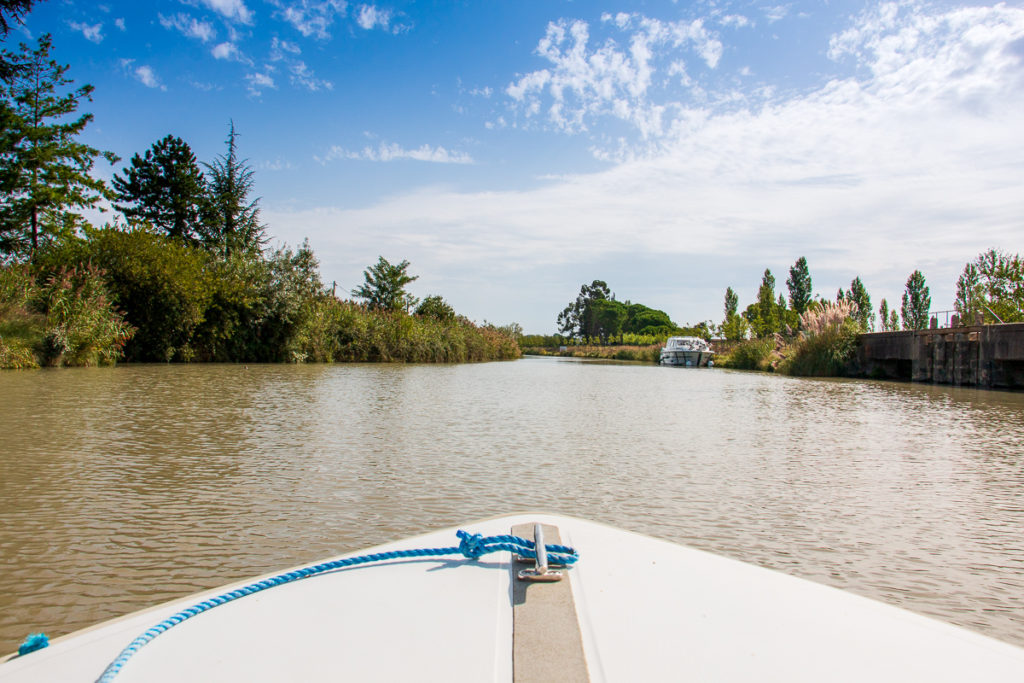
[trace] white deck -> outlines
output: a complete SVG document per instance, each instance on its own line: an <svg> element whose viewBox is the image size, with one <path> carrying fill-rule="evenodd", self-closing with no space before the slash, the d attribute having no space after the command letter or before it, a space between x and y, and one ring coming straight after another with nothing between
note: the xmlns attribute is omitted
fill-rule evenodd
<svg viewBox="0 0 1024 683"><path fill-rule="evenodd" d="M559 526L564 543L577 547L582 559L570 572L590 676L595 681L678 680L715 681L1024 681L1024 649L844 592L691 549L572 518L536 514L509 517L462 525L466 530L487 535L507 533L512 524L539 521ZM352 568L274 588L201 614L156 638L129 661L116 681L216 681L395 680L504 681L512 680L512 603L508 553L499 553L472 562L457 558L403 560ZM122 648L145 629L200 599L225 592L219 589L55 640L49 648L0 664L0 682L94 681ZM452 529L364 551L458 545Z"/></svg>

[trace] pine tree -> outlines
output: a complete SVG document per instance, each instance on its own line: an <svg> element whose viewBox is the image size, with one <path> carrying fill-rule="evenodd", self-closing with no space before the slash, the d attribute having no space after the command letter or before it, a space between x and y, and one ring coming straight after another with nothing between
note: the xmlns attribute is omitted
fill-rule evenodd
<svg viewBox="0 0 1024 683"><path fill-rule="evenodd" d="M206 181L188 144L178 137L168 135L151 146L144 156L134 155L129 166L123 172L124 176L114 176L112 183L118 203L116 207L128 217L146 221L169 236L192 242L198 240L202 228L201 223L207 201Z"/></svg>
<svg viewBox="0 0 1024 683"><path fill-rule="evenodd" d="M94 87L87 84L69 92L61 92L73 81L64 76L68 69L49 58L52 42L49 34L44 34L33 51L23 43L18 53L4 52L0 60L12 64L12 72L3 82L0 139L0 252L13 256L34 254L40 244L74 232L83 219L73 210L92 207L109 194L104 181L90 177L95 158L102 156L112 164L118 160L114 153L101 151L74 140L93 119L92 114L84 114L69 122L64 122L65 117L75 113L82 100L89 100Z"/></svg>
<svg viewBox="0 0 1024 683"><path fill-rule="evenodd" d="M903 321L903 330L915 330L926 329L929 324L929 315L931 302L929 289L926 285L924 275L916 269L907 280L902 300L901 314Z"/></svg>
<svg viewBox="0 0 1024 683"><path fill-rule="evenodd" d="M236 139L237 135L232 120L227 141L227 153L218 157L212 164L204 164L209 172L209 200L207 216L203 223L201 237L204 244L209 250L228 256L235 254L257 254L268 240L259 219L258 198L250 201L248 197L254 185L252 168L247 165L247 160L240 160L237 155Z"/></svg>
<svg viewBox="0 0 1024 683"><path fill-rule="evenodd" d="M24 15L28 13L35 0L0 0L0 38L6 38L11 28L13 23L22 24Z"/></svg>

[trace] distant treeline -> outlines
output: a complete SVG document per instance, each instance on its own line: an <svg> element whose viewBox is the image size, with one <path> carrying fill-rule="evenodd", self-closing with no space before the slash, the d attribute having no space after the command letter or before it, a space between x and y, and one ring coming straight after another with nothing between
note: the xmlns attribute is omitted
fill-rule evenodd
<svg viewBox="0 0 1024 683"><path fill-rule="evenodd" d="M523 347L546 347L566 345L616 344L621 345L647 345L662 342L672 335L710 337L711 331L707 324L701 323L695 326L679 326L663 311L628 301L618 302L605 281L595 280L589 285L582 285L578 296L557 317L558 335L530 335L522 339Z"/></svg>

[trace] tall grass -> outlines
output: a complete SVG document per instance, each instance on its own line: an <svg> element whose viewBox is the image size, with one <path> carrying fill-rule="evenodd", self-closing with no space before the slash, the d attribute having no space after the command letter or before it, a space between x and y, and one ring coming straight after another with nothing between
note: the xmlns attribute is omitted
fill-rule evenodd
<svg viewBox="0 0 1024 683"><path fill-rule="evenodd" d="M0 368L18 369L38 367L42 365L68 365L83 366L112 364L120 357L125 342L131 337L133 330L111 303L101 271L90 266L60 270L40 283L26 265L14 265L0 268Z"/></svg>
<svg viewBox="0 0 1024 683"><path fill-rule="evenodd" d="M521 354L518 344L506 331L489 325L479 326L462 317L447 321L424 315L411 315L401 312L375 310L362 305L329 297L323 297L311 303L311 309L293 339L290 349L291 359L298 362L365 361L443 363L497 360L518 358Z"/></svg>
<svg viewBox="0 0 1024 683"><path fill-rule="evenodd" d="M829 376L841 376L846 374L856 349L860 329L854 317L858 309L855 303L847 301L834 302L820 302L810 308L801 315L801 334L790 346L784 359L779 366L779 371L789 375L822 377Z"/></svg>

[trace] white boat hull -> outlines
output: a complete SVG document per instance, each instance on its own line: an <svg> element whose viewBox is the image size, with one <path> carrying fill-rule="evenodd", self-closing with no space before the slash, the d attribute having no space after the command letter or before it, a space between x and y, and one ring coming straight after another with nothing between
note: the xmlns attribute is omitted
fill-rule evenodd
<svg viewBox="0 0 1024 683"><path fill-rule="evenodd" d="M667 542L568 517L533 514L493 519L461 526L468 531L490 535L507 533L514 524L539 521L559 527L563 543L576 547L582 559L568 572L590 681L684 680L701 681L1024 681L1024 649L842 591ZM245 597L197 616L160 635L129 660L116 681L252 681L369 680L512 681L513 574L508 552L471 561L458 557L397 560L332 572ZM140 612L54 641L50 647L0 664L0 682L93 681L130 641L153 624L206 597L225 592L226 587ZM456 545L453 528L363 552ZM526 589L528 597L549 584L535 584Z"/></svg>
<svg viewBox="0 0 1024 683"><path fill-rule="evenodd" d="M660 364L665 365L685 367L706 367L713 356L713 352L705 351L672 351L662 350L660 357Z"/></svg>

